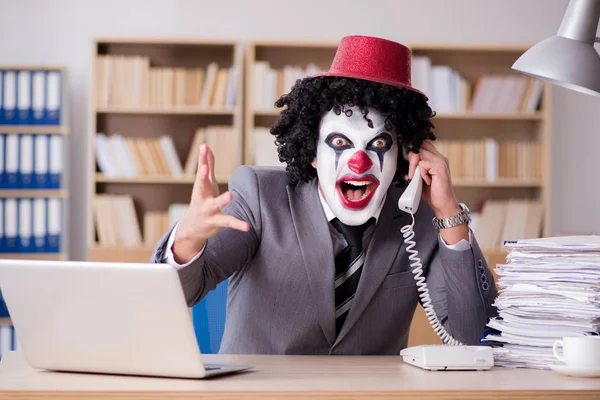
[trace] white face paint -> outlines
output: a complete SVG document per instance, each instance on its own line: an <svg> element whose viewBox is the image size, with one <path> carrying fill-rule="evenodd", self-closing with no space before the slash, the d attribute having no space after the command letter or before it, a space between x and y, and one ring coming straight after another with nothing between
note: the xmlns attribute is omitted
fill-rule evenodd
<svg viewBox="0 0 600 400"><path fill-rule="evenodd" d="M320 188L329 207L335 216L343 223L349 225L361 225L380 211L383 205L387 190L393 179L397 166L398 147L395 133L385 130L385 117L373 109L369 109L368 118L373 122L370 128L359 107L345 108L338 116L333 110L324 115L321 121L317 148L316 167Z"/></svg>

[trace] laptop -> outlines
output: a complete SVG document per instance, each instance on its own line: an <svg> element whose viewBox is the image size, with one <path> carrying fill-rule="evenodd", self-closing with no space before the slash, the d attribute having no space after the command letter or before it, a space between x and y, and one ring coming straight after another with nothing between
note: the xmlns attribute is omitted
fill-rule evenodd
<svg viewBox="0 0 600 400"><path fill-rule="evenodd" d="M25 357L31 367L48 370L184 378L201 378L247 370L250 366L204 364L197 342L189 309L186 303L177 271L167 264L9 260L0 260L0 286Z"/></svg>

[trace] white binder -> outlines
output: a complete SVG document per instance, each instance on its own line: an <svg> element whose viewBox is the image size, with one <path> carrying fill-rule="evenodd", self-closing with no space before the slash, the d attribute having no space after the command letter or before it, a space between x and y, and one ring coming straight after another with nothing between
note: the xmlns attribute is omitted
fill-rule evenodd
<svg viewBox="0 0 600 400"><path fill-rule="evenodd" d="M3 101L4 110L3 123L6 124L16 124L17 116L16 110L17 106L16 91L17 87L16 76L16 71L4 71L4 83L3 88L4 92Z"/></svg>
<svg viewBox="0 0 600 400"><path fill-rule="evenodd" d="M49 140L47 135L36 135L35 138L34 173L35 188L49 188L49 159L48 155L49 151L48 144Z"/></svg>
<svg viewBox="0 0 600 400"><path fill-rule="evenodd" d="M33 135L20 135L20 147L19 174L20 178L18 184L18 188L29 189L34 188L34 179L33 175L34 163L34 140Z"/></svg>
<svg viewBox="0 0 600 400"><path fill-rule="evenodd" d="M26 70L22 70L18 72L18 88L17 92L18 112L18 123L26 125L30 123L31 97L31 71Z"/></svg>
<svg viewBox="0 0 600 400"><path fill-rule="evenodd" d="M10 189L14 189L18 187L18 181L17 176L19 168L19 134L7 134L6 137L6 156L5 171L6 183L5 187Z"/></svg>
<svg viewBox="0 0 600 400"><path fill-rule="evenodd" d="M11 253L15 253L17 250L17 243L18 227L17 223L18 215L17 199L13 198L7 198L3 201L5 201L4 213L5 231L5 251Z"/></svg>
<svg viewBox="0 0 600 400"><path fill-rule="evenodd" d="M46 209L47 203L46 199L41 198L37 198L33 200L33 238L34 242L33 245L35 252L45 252L46 250L47 231L46 226L47 217L46 215L47 207Z"/></svg>
<svg viewBox="0 0 600 400"><path fill-rule="evenodd" d="M32 112L31 119L33 124L43 124L45 117L45 81L46 73L43 71L35 71L32 75Z"/></svg>
<svg viewBox="0 0 600 400"><path fill-rule="evenodd" d="M33 226L32 221L33 214L32 211L32 199L23 198L19 200L19 229L18 236L19 244L18 248L19 252L23 252L28 253L33 250L32 231Z"/></svg>
<svg viewBox="0 0 600 400"><path fill-rule="evenodd" d="M46 123L52 125L59 125L61 120L60 116L61 112L61 74L57 71L49 71L46 78L47 80L46 116Z"/></svg>

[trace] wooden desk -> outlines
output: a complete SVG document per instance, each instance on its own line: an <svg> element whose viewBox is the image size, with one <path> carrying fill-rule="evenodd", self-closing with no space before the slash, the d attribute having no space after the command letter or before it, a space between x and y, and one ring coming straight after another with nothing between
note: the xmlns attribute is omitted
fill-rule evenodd
<svg viewBox="0 0 600 400"><path fill-rule="evenodd" d="M213 399L235 398L240 399L300 399L313 398L346 399L361 398L390 399L394 398L435 399L520 399L600 399L600 379L591 379L566 377L550 371L498 368L489 371L441 372L425 371L403 363L399 357L255 356L206 356L206 361L212 363L249 364L257 367L251 372L200 380L119 376L36 371L29 367L19 352L7 353L0 364L0 399L48 398L73 399L190 399L194 398Z"/></svg>

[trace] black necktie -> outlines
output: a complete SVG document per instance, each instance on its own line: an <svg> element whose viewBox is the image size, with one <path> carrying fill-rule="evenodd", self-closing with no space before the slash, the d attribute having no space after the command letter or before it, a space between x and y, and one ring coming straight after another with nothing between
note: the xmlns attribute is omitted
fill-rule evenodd
<svg viewBox="0 0 600 400"><path fill-rule="evenodd" d="M339 333L348 314L352 304L358 285L364 262L364 254L362 246L362 241L364 233L369 226L375 222L375 218L370 218L365 224L358 226L351 226L343 224L336 218L330 222L343 235L348 245L335 258L335 280L336 332Z"/></svg>

